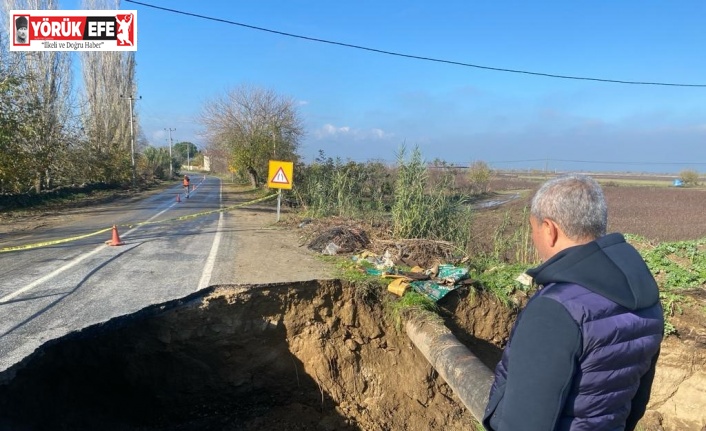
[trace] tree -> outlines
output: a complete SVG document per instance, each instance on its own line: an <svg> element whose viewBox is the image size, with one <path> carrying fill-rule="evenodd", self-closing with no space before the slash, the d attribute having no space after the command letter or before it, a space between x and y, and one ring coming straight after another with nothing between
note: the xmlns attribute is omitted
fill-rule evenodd
<svg viewBox="0 0 706 431"><path fill-rule="evenodd" d="M84 89L82 111L83 125L87 139L86 144L87 168L95 173L90 180L95 181L116 182L127 181L131 175L131 154L132 146L130 130L130 115L132 111L135 116L133 120L133 128L137 145L139 135L139 118L135 113L135 100L129 97L136 97L135 52L81 52ZM119 0L83 0L83 9L119 9Z"/></svg>
<svg viewBox="0 0 706 431"><path fill-rule="evenodd" d="M39 192L44 188L51 187L54 176L61 173L66 161L70 131L68 126L71 122L72 110L70 103L72 75L71 70L71 57L69 52L45 51L43 52L24 52L15 56L16 62L14 66L17 76L21 76L16 103L28 109L29 115L24 120L22 133L15 133L15 140L21 151L31 159L31 163L25 167L31 169L35 191ZM11 9L44 10L53 10L59 8L55 0L16 0L12 2L3 2L4 9L2 15L5 29Z"/></svg>
<svg viewBox="0 0 706 431"><path fill-rule="evenodd" d="M25 131L24 125L30 117L30 112L25 105L16 103L20 85L18 77L11 75L9 70L0 62L0 193L18 193L31 179L30 173L31 155L25 152L20 143L25 140L22 135Z"/></svg>
<svg viewBox="0 0 706 431"><path fill-rule="evenodd" d="M491 170L487 163L483 161L475 161L469 166L468 173L468 177L472 192L475 194L488 193L491 174Z"/></svg>
<svg viewBox="0 0 706 431"><path fill-rule="evenodd" d="M194 157L198 154L198 149L195 144L187 141L182 141L184 142L179 142L173 145L172 149L174 157L178 160L180 165L185 165L189 160L193 161Z"/></svg>
<svg viewBox="0 0 706 431"><path fill-rule="evenodd" d="M304 132L295 101L291 98L279 95L271 90L242 85L227 92L224 96L216 97L205 104L201 116L201 120L205 127L205 134L211 146L222 147L228 152L230 166L247 174L253 187L264 183L270 159L285 160L297 163L299 144Z"/></svg>
<svg viewBox="0 0 706 431"><path fill-rule="evenodd" d="M7 28L11 9L41 10L53 10L58 8L58 0L14 0L4 1L0 9L0 132L0 164L2 168L0 187L12 193L27 192L30 185L37 192L55 185L79 182L119 182L130 178L130 104L120 95L132 96L135 88L134 52L81 52L84 82L83 104L76 107L72 81L71 53L54 51L9 53ZM83 0L83 9L119 9L119 0ZM139 140L140 132L139 123L136 117L134 123L135 136Z"/></svg>
<svg viewBox="0 0 706 431"><path fill-rule="evenodd" d="M143 172L144 172L148 175L162 179L167 179L169 175L169 165L171 161L168 149L163 147L159 148L149 146L143 150L142 155Z"/></svg>

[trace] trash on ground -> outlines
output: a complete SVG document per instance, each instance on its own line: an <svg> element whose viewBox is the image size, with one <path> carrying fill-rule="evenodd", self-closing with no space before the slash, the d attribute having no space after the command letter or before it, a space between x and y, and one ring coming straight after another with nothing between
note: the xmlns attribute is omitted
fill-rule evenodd
<svg viewBox="0 0 706 431"><path fill-rule="evenodd" d="M312 221L312 219L310 218L305 218L298 224L298 228L302 228L311 223Z"/></svg>
<svg viewBox="0 0 706 431"><path fill-rule="evenodd" d="M365 249L370 243L366 233L362 230L345 226L337 226L324 231L308 244L309 249L326 254L324 252L332 242L339 248L336 251L337 254L350 253Z"/></svg>
<svg viewBox="0 0 706 431"><path fill-rule="evenodd" d="M426 270L418 266L413 267L407 271L397 268L391 258L391 254L387 250L383 256L366 251L352 257L352 260L362 267L366 274L392 279L387 288L388 291L402 297L410 288L416 292L424 295L434 301L438 301L450 292L458 288L467 281L469 276L467 268L459 267L449 264L438 264Z"/></svg>
<svg viewBox="0 0 706 431"><path fill-rule="evenodd" d="M451 291L455 290L459 286L451 285L439 284L430 280L425 281L415 281L410 283L410 285L414 290L416 292L422 294L435 301L438 301Z"/></svg>
<svg viewBox="0 0 706 431"><path fill-rule="evenodd" d="M399 278L392 281L388 286L387 290L399 296L403 296L406 292L409 287L409 282L402 278Z"/></svg>
<svg viewBox="0 0 706 431"><path fill-rule="evenodd" d="M352 257L352 260L360 264L366 262L372 266L372 268L367 268L374 271L367 273L371 275L380 275L387 270L393 268L395 265L391 257L390 252L386 250L382 257L368 251L364 251L360 254Z"/></svg>
<svg viewBox="0 0 706 431"><path fill-rule="evenodd" d="M336 255L340 249L341 247L332 242L331 242L322 250L322 254L327 255Z"/></svg>
<svg viewBox="0 0 706 431"><path fill-rule="evenodd" d="M533 278L528 274L527 273L523 273L514 279L520 283L525 286L531 286L533 282Z"/></svg>

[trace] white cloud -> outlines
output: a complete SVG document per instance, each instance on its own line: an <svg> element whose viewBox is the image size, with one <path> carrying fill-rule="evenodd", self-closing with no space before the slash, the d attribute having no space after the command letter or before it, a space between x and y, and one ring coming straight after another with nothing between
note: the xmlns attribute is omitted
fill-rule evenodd
<svg viewBox="0 0 706 431"><path fill-rule="evenodd" d="M395 135L392 133L386 132L380 128L362 129L357 129L346 126L337 127L337 126L330 124L326 124L313 132L315 138L320 140L325 139L346 138L356 140L378 140L389 139Z"/></svg>
<svg viewBox="0 0 706 431"><path fill-rule="evenodd" d="M381 139L385 138L387 134L382 130L377 128L375 128L371 130L372 135L376 138Z"/></svg>
<svg viewBox="0 0 706 431"><path fill-rule="evenodd" d="M151 134L151 138L150 140L153 145L159 146L163 145L166 141L165 140L167 137L167 131L161 130L156 130Z"/></svg>
<svg viewBox="0 0 706 431"><path fill-rule="evenodd" d="M347 134L350 130L349 127L337 127L333 125L329 124L325 124L325 125L321 127L314 132L314 136L318 139L323 139Z"/></svg>

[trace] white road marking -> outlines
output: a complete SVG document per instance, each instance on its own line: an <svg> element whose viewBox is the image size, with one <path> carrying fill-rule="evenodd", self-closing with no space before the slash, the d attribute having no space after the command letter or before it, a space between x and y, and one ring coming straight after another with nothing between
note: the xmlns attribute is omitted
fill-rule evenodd
<svg viewBox="0 0 706 431"><path fill-rule="evenodd" d="M4 303L29 290L49 280L63 272L73 267L89 257L95 254L99 251L105 248L105 245L98 247L92 251L76 258L67 264L46 275L23 287L1 298L0 299L0 304Z"/></svg>
<svg viewBox="0 0 706 431"><path fill-rule="evenodd" d="M50 280L54 277L75 266L86 259L94 255L105 248L105 245L101 245L90 252L79 256L63 266L46 275L23 287L1 298L0 299L0 304L4 303L28 291L45 282ZM173 207L176 203L173 203L165 209L147 220L148 222L158 217ZM126 237L142 226L136 226L121 236Z"/></svg>
<svg viewBox="0 0 706 431"><path fill-rule="evenodd" d="M223 212L220 211L217 229L211 249L203 270L202 275L196 290L201 290L209 285L214 267L222 234L223 218L224 220ZM220 184L219 201L219 205L222 201L222 180Z"/></svg>

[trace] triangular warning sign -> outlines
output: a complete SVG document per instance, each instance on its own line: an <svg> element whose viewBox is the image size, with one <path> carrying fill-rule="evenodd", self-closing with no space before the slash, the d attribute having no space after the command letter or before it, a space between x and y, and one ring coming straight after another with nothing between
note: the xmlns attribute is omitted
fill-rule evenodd
<svg viewBox="0 0 706 431"><path fill-rule="evenodd" d="M289 184L289 181L282 167L279 167L274 176L270 182L276 184Z"/></svg>

